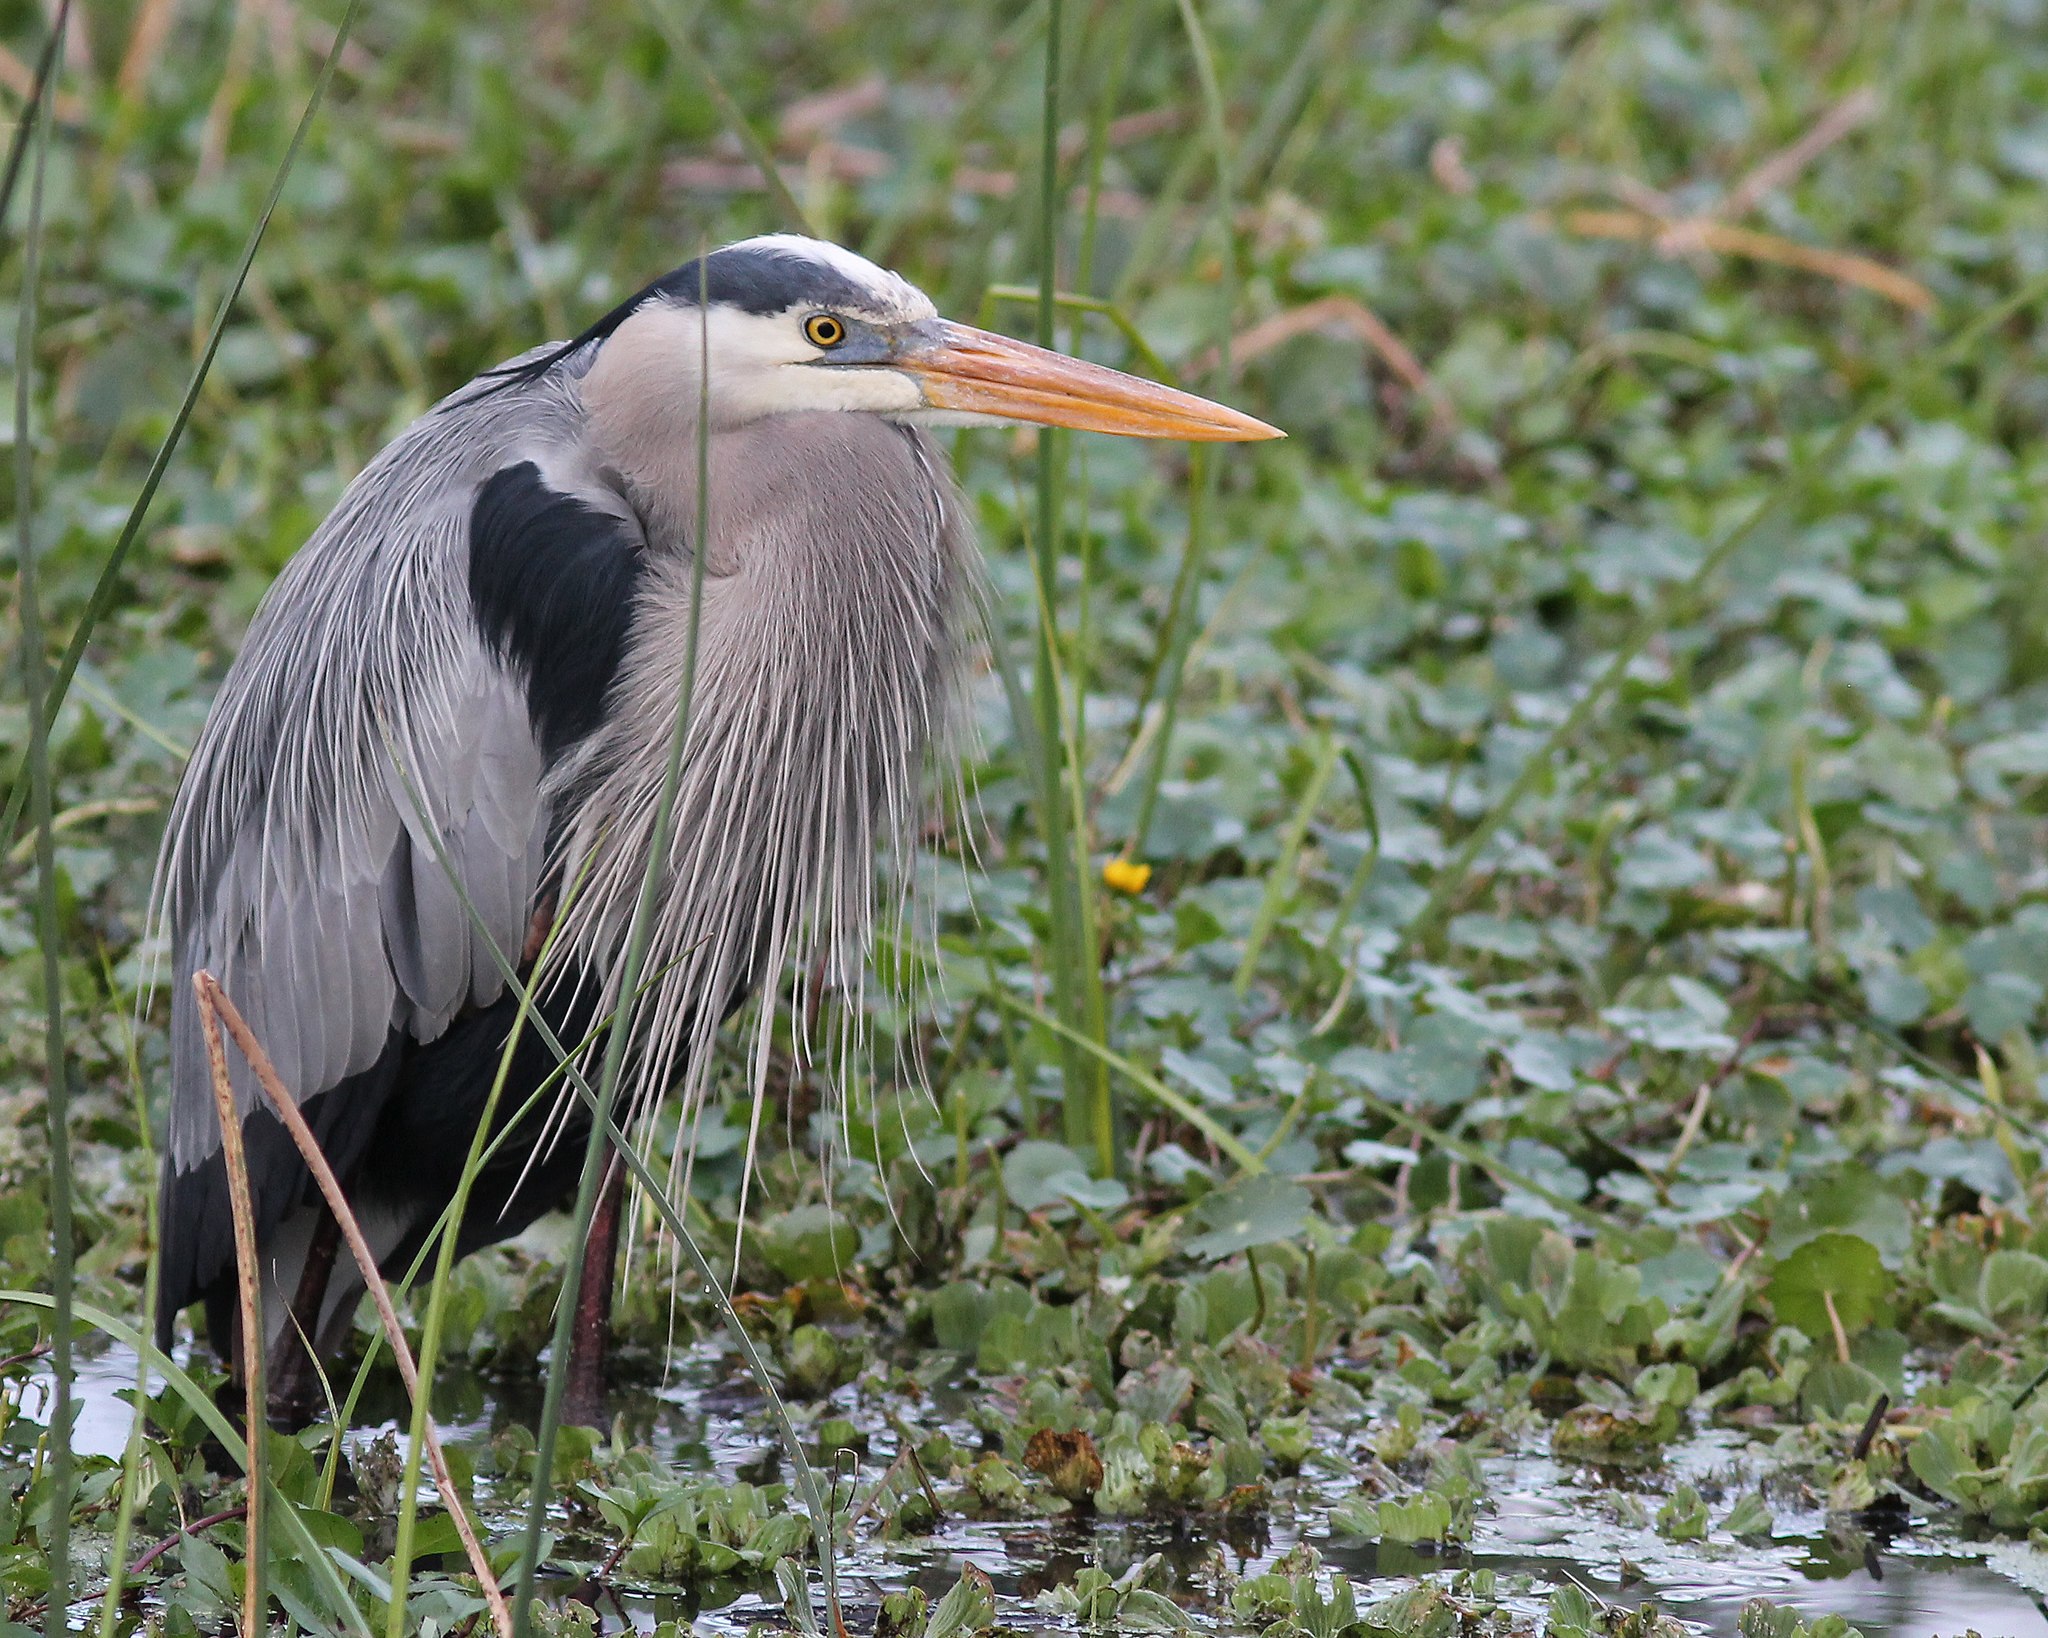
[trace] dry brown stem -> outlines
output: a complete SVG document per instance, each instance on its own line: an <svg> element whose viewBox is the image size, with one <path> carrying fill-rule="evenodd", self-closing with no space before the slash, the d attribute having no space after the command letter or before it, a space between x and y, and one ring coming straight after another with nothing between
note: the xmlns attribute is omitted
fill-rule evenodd
<svg viewBox="0 0 2048 1638"><path fill-rule="evenodd" d="M1455 407L1400 336L1365 304L1350 296L1330 295L1264 319L1232 339L1233 367L1240 367L1296 337L1317 332L1334 331L1355 338L1376 353L1393 373L1426 403L1441 433L1455 433L1459 423ZM1214 367L1214 352L1194 361L1197 374Z"/></svg>
<svg viewBox="0 0 2048 1638"><path fill-rule="evenodd" d="M266 1427L258 1260L253 1211L241 1125L236 1113L218 1018L209 1005L206 974L194 976L212 1086L221 1127L223 1156L233 1223L240 1325L238 1338L245 1405L248 1552L245 1563L242 1626L244 1638L257 1638L264 1631L261 1562L262 1544L262 1441Z"/></svg>
<svg viewBox="0 0 2048 1638"><path fill-rule="evenodd" d="M1859 254L1798 243L1776 235L1693 218L1687 225L1686 247L1797 268L1870 291L1915 313L1927 313L1935 305L1932 293L1920 282ZM1631 210L1578 209L1565 212L1556 220L1569 232L1580 236L1642 242L1665 254L1666 235L1677 223Z"/></svg>
<svg viewBox="0 0 2048 1638"><path fill-rule="evenodd" d="M256 1037L213 975L203 971L193 977L204 1019L218 1018L244 1054L280 1121L285 1125L341 1229L375 1305L409 1395L417 1402L421 1392L417 1367L375 1257L316 1138ZM456 1528L501 1638L513 1638L512 1615L458 1495L430 1415L424 1421L426 1454L438 1490ZM228 1106L222 1128L240 1132ZM217 1087L225 1084L224 1062L217 1072Z"/></svg>

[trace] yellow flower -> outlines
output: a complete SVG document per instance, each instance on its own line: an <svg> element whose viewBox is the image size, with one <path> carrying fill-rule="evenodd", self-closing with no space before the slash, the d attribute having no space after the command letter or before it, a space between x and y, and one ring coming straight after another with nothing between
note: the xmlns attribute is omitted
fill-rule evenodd
<svg viewBox="0 0 2048 1638"><path fill-rule="evenodd" d="M1153 872L1150 865L1121 858L1111 858L1102 867L1102 880L1112 891L1133 895L1143 893Z"/></svg>

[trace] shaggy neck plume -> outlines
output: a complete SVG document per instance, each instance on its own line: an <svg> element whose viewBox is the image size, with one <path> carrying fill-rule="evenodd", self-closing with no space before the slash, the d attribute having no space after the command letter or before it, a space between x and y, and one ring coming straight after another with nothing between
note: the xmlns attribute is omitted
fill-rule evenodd
<svg viewBox="0 0 2048 1638"><path fill-rule="evenodd" d="M556 811L577 811L577 826L558 843L563 902L549 974L602 984L602 1011L614 1007L631 913L651 850L665 859L634 1029L638 1051L626 1097L642 1112L681 1075L686 1119L702 1104L717 1025L751 990L793 970L819 970L831 986L858 994L877 925L877 856L901 884L921 816L924 767L949 718L972 572L967 531L940 462L921 434L870 415L811 414L774 417L709 439L710 536L699 623L697 678L672 831L653 836L686 657L693 589L689 546L653 550L634 614L634 634L602 728L552 776ZM773 1005L764 1003L751 1045L757 1095L766 1071Z"/></svg>

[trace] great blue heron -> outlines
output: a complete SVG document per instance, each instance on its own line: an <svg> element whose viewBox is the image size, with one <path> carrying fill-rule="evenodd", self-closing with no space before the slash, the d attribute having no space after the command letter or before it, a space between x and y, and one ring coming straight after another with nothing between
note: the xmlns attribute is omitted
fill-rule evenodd
<svg viewBox="0 0 2048 1638"><path fill-rule="evenodd" d="M235 1357L234 1248L221 1141L191 977L216 974L296 1095L381 1260L405 1266L451 1199L516 1011L491 945L530 969L540 1008L562 1042L580 1041L612 1009L623 938L652 847L666 854L637 1024L632 1093L640 1107L706 1062L710 1035L749 991L794 962L846 983L863 967L873 927L876 855L914 834L922 773L958 654L973 548L930 426L1024 422L1159 438L1242 441L1279 435L1265 424L1199 398L942 319L923 293L846 249L773 235L724 247L648 286L571 341L534 350L482 375L422 416L370 462L267 594L200 735L172 812L157 872L173 967L171 1115L161 1183L160 1342L185 1306L203 1299L215 1351ZM334 1226L288 1136L239 1062L234 1069L264 1270L265 1341L285 1377L300 1330L331 1350L361 1290L353 1269L334 1270ZM582 1166L586 1116L530 1116L477 1180L457 1243L461 1253L511 1235L563 1202ZM709 477L697 677L673 828L653 836L688 638L701 454ZM574 1407L589 1415L617 1237L616 1192L589 1237L584 1285L601 1307L577 1334ZM519 1040L499 1108L515 1111L555 1064L532 1029Z"/></svg>

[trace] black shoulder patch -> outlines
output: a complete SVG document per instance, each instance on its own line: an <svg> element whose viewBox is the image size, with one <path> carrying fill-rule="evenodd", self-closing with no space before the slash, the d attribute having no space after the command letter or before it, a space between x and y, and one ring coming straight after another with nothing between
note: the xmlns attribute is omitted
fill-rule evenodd
<svg viewBox="0 0 2048 1638"><path fill-rule="evenodd" d="M480 633L499 655L525 674L528 708L550 762L596 727L626 644L643 564L640 550L617 519L547 485L534 462L523 462L495 473L480 489L471 518L469 588Z"/></svg>

